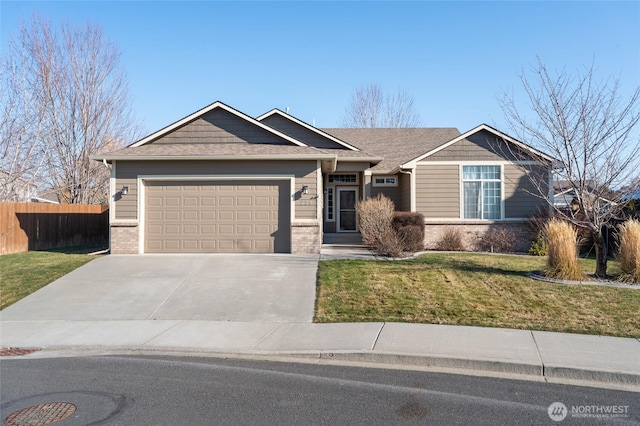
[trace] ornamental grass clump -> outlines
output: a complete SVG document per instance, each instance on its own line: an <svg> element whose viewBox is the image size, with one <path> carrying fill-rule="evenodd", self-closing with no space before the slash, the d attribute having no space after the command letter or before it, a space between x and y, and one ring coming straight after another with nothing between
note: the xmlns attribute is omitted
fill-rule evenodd
<svg viewBox="0 0 640 426"><path fill-rule="evenodd" d="M557 219L551 219L546 226L546 231L548 250L548 257L547 268L544 273L549 277L566 280L580 280L584 279L585 275L578 262L578 234L574 227L571 223Z"/></svg>
<svg viewBox="0 0 640 426"><path fill-rule="evenodd" d="M636 283L640 283L640 221L633 219L619 225L619 244L617 257L620 262L620 267L622 271L620 278L622 280Z"/></svg>

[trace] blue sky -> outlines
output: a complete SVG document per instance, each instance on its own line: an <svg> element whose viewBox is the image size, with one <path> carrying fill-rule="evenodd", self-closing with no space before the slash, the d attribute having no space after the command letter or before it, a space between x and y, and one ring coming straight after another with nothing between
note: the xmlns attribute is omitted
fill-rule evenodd
<svg viewBox="0 0 640 426"><path fill-rule="evenodd" d="M595 62L599 79L620 78L624 96L640 85L640 2L580 2L576 1L532 2L460 2L213 2L139 2L117 1L32 2L0 1L0 48L6 49L8 35L16 32L18 22L37 12L56 22L67 20L74 24L99 23L106 34L123 51L122 62L128 73L133 110L148 132L155 131L218 99L254 117L274 108L290 108L290 114L319 127L336 127L355 87L372 82L391 92L401 89L411 93L426 127L457 127L463 132L483 122L505 130L504 119L496 98L502 90L513 90L526 108L518 74L531 68L538 56L551 68L573 71Z"/></svg>

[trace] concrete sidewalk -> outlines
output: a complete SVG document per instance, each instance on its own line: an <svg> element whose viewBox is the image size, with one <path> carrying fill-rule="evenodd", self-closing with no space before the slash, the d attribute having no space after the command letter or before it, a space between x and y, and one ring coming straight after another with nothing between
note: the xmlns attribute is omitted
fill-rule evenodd
<svg viewBox="0 0 640 426"><path fill-rule="evenodd" d="M309 362L381 364L396 368L428 368L480 373L517 375L523 378L565 382L577 381L621 386L626 389L640 391L640 340L636 339L493 328L397 323L338 323L334 324L229 322L186 320L130 320L126 321L1 321L0 326L0 346L7 348L42 348L46 351L27 356L46 356L48 350L98 350L103 353L127 351L144 352L173 352L271 359L300 358Z"/></svg>

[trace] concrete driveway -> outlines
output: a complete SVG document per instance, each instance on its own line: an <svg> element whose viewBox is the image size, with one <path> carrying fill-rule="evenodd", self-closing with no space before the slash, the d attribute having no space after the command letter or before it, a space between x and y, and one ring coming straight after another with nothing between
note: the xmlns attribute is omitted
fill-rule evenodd
<svg viewBox="0 0 640 426"><path fill-rule="evenodd" d="M63 320L199 320L253 322L311 322L313 316L318 255L272 255L212 254L208 255L109 255L94 260L2 311L2 321Z"/></svg>

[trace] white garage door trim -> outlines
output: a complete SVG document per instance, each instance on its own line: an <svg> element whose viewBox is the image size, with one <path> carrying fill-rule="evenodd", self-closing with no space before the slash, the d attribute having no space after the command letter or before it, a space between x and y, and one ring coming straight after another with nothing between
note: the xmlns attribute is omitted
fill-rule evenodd
<svg viewBox="0 0 640 426"><path fill-rule="evenodd" d="M174 182L187 181L200 181L204 182L229 181L258 181L289 180L290 184L290 225L295 221L295 202L294 198L295 188L295 175L139 175L137 179L138 193L138 201L139 210L138 214L139 222L139 254L145 253L144 249L145 233L145 218L146 202L145 185L147 181L170 181ZM290 235L289 247L292 247L292 231Z"/></svg>

